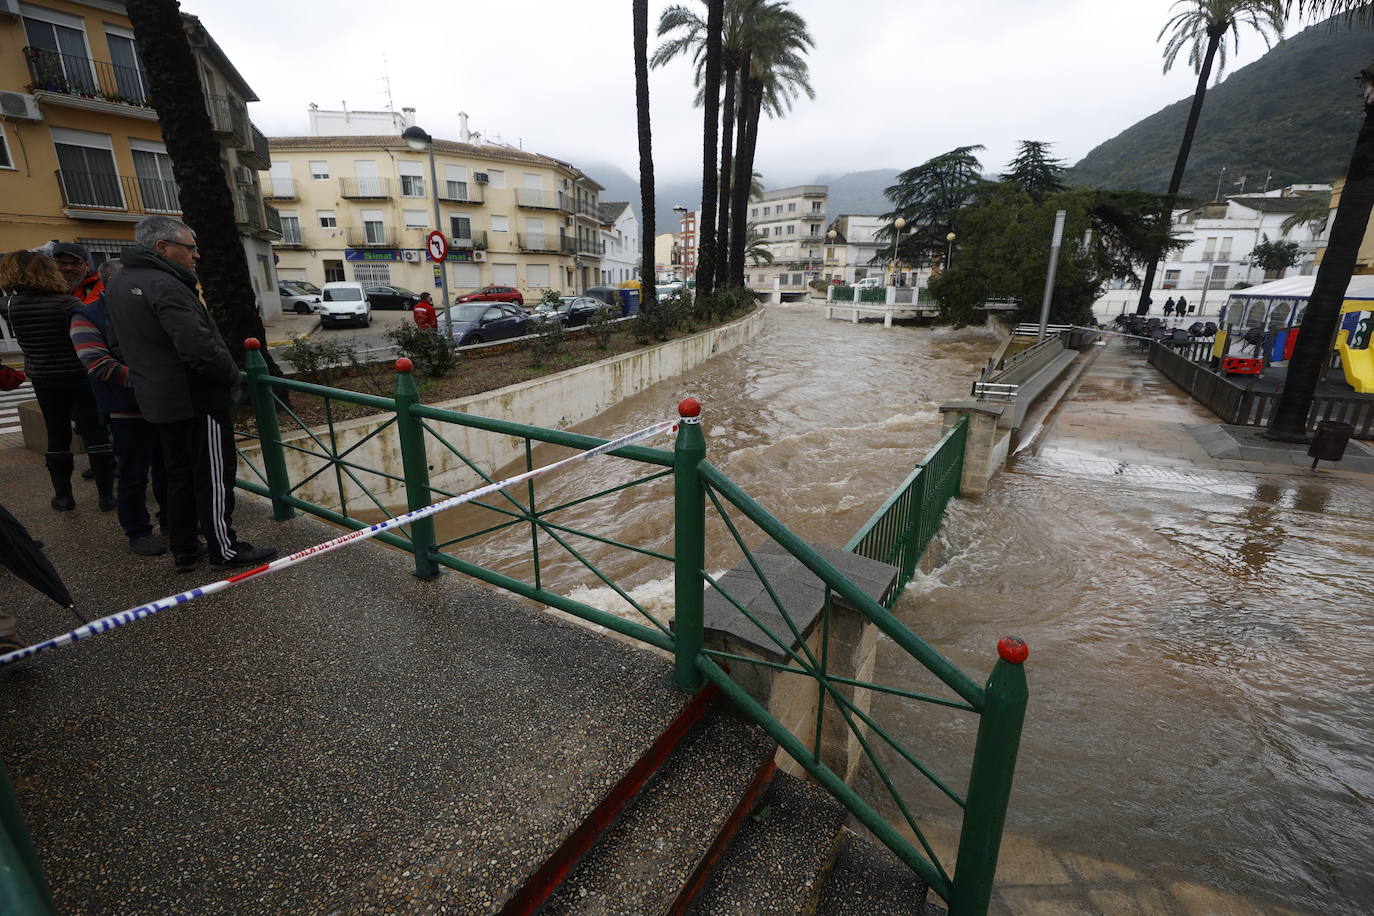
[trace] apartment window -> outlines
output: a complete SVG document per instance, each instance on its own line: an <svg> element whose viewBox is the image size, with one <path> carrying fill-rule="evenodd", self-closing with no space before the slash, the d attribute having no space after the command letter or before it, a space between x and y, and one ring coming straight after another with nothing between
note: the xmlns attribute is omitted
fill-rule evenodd
<svg viewBox="0 0 1374 916"><path fill-rule="evenodd" d="M424 180L422 174L420 162L412 162L402 161L397 163L397 167L401 184L400 192L402 197L421 197L425 196Z"/></svg>
<svg viewBox="0 0 1374 916"><path fill-rule="evenodd" d="M763 215L766 216L770 215L771 208L766 205L763 209Z"/></svg>
<svg viewBox="0 0 1374 916"><path fill-rule="evenodd" d="M779 226L772 226L772 235L776 236L781 234L782 228Z"/></svg>
<svg viewBox="0 0 1374 916"><path fill-rule="evenodd" d="M106 37L110 55L115 87L119 95L131 103L146 104L148 96L146 75L135 42L132 32L106 25Z"/></svg>
<svg viewBox="0 0 1374 916"><path fill-rule="evenodd" d="M14 169L13 160L10 153L3 125L0 125L0 168L9 169Z"/></svg>
<svg viewBox="0 0 1374 916"><path fill-rule="evenodd" d="M468 240L472 239L471 224L470 218L465 216L452 216L450 219L452 237L456 239L464 239Z"/></svg>
<svg viewBox="0 0 1374 916"><path fill-rule="evenodd" d="M1206 281L1207 275L1207 271L1200 270L1193 273L1193 286L1199 288L1203 286Z"/></svg>
<svg viewBox="0 0 1374 916"><path fill-rule="evenodd" d="M418 228L423 229L428 227L428 222L426 212L422 210L413 210L407 209L403 211L404 223L405 228Z"/></svg>
<svg viewBox="0 0 1374 916"><path fill-rule="evenodd" d="M788 212L791 213L796 211L796 205L795 201L788 204Z"/></svg>
<svg viewBox="0 0 1374 916"><path fill-rule="evenodd" d="M324 210L316 211L319 228L337 228L337 220L335 211Z"/></svg>
<svg viewBox="0 0 1374 916"><path fill-rule="evenodd" d="M1208 237L1205 241L1202 260L1207 261L1213 260L1218 239L1215 237Z"/></svg>
<svg viewBox="0 0 1374 916"><path fill-rule="evenodd" d="M509 232L509 216L495 215L490 216L491 224L491 231L496 232Z"/></svg>
<svg viewBox="0 0 1374 916"><path fill-rule="evenodd" d="M819 236L820 232L820 226L817 224L810 225L810 230L809 234L812 236Z"/></svg>
<svg viewBox="0 0 1374 916"><path fill-rule="evenodd" d="M344 282L346 278L342 260L324 260L323 263L325 282Z"/></svg>
<svg viewBox="0 0 1374 916"><path fill-rule="evenodd" d="M364 230L365 244L370 245L381 245L385 243L385 230L383 213L379 210L361 210L361 216Z"/></svg>
<svg viewBox="0 0 1374 916"><path fill-rule="evenodd" d="M116 169L109 135L52 127L51 132L59 166L59 177L66 205L125 209L122 187Z"/></svg>
<svg viewBox="0 0 1374 916"><path fill-rule="evenodd" d="M818 213L822 211L823 207L823 201L812 201L811 209L813 213Z"/></svg>
<svg viewBox="0 0 1374 916"><path fill-rule="evenodd" d="M309 166L311 178L315 180L326 180L330 178L329 168L326 161L313 160L309 162ZM343 282L341 280L336 282Z"/></svg>
<svg viewBox="0 0 1374 916"><path fill-rule="evenodd" d="M506 188L506 176L504 170L493 170L487 172L489 185L494 189L502 189Z"/></svg>
<svg viewBox="0 0 1374 916"><path fill-rule="evenodd" d="M834 260L835 256L835 248L826 248L826 260L830 261Z"/></svg>
<svg viewBox="0 0 1374 916"><path fill-rule="evenodd" d="M446 180L445 195L449 200L468 200L468 169L462 166L446 165L445 170L445 176Z"/></svg>
<svg viewBox="0 0 1374 916"><path fill-rule="evenodd" d="M157 212L172 213L180 211L178 188L173 175L172 164L163 144L131 138L129 142L142 203L145 210Z"/></svg>
<svg viewBox="0 0 1374 916"><path fill-rule="evenodd" d="M1233 237L1222 237L1220 247L1217 259L1219 261L1230 261Z"/></svg>
<svg viewBox="0 0 1374 916"><path fill-rule="evenodd" d="M32 7L27 5L23 6L25 31L28 45L38 54L34 64L39 73L34 88L49 89L62 93L73 92L95 94L96 88L82 19L55 11Z"/></svg>
<svg viewBox="0 0 1374 916"><path fill-rule="evenodd" d="M758 217L758 207L752 207L750 213L750 217Z"/></svg>
<svg viewBox="0 0 1374 916"><path fill-rule="evenodd" d="M528 286L541 288L549 286L550 273L548 264L529 264L527 267L527 274Z"/></svg>
<svg viewBox="0 0 1374 916"><path fill-rule="evenodd" d="M1218 287L1222 285L1226 282L1229 270L1228 266L1224 265L1215 265L1212 269L1210 284L1211 287Z"/></svg>
<svg viewBox="0 0 1374 916"><path fill-rule="evenodd" d="M1164 288L1176 288L1180 279L1181 274L1181 270L1166 270L1163 284Z"/></svg>
<svg viewBox="0 0 1374 916"><path fill-rule="evenodd" d="M282 243L301 245L301 231L298 212L282 210L279 214L282 230Z"/></svg>
<svg viewBox="0 0 1374 916"><path fill-rule="evenodd" d="M788 235L794 235L796 226L790 224L786 227L786 231Z"/></svg>

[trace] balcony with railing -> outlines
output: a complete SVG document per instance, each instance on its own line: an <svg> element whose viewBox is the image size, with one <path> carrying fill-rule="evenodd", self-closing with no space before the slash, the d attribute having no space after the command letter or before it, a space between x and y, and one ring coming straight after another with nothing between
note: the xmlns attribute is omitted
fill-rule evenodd
<svg viewBox="0 0 1374 916"><path fill-rule="evenodd" d="M483 186L471 181L460 182L456 181L440 181L439 186L439 199L445 203L466 204L480 204L484 202Z"/></svg>
<svg viewBox="0 0 1374 916"><path fill-rule="evenodd" d="M397 248L397 235L394 229L385 226L379 223L369 223L362 226L353 226L345 227L345 239L348 246L355 248Z"/></svg>
<svg viewBox="0 0 1374 916"><path fill-rule="evenodd" d="M207 96L207 106L211 121L212 131L230 140L235 149L251 149L252 139L246 109L243 103L233 97L220 95Z"/></svg>
<svg viewBox="0 0 1374 916"><path fill-rule="evenodd" d="M288 177L278 177L272 176L265 184L265 195L270 199L281 199L285 200L298 199L298 193L294 178Z"/></svg>
<svg viewBox="0 0 1374 916"><path fill-rule="evenodd" d="M257 195L247 191L237 190L232 193L236 223L242 228L257 230L265 228L265 219L263 215L262 202Z"/></svg>
<svg viewBox="0 0 1374 916"><path fill-rule="evenodd" d="M120 219L106 215L111 213L144 214L177 214L181 212L176 182L170 180L121 176L116 174L65 170L57 170L56 174L65 208L73 218Z"/></svg>
<svg viewBox="0 0 1374 916"><path fill-rule="evenodd" d="M374 177L340 177L340 196L346 199L388 199L392 197L390 180L386 178Z"/></svg>
<svg viewBox="0 0 1374 916"><path fill-rule="evenodd" d="M521 251L535 253L566 253L570 251L571 240L555 234L537 233L517 233L517 246Z"/></svg>
<svg viewBox="0 0 1374 916"><path fill-rule="evenodd" d="M276 236L276 240L281 240L284 236L282 219L278 210L274 207L264 203L264 211L266 219L266 230ZM295 225L295 232L299 237L299 226L297 222Z"/></svg>
<svg viewBox="0 0 1374 916"><path fill-rule="evenodd" d="M487 232L484 230L470 231L466 235L450 237L450 244L452 248L465 250L474 249L486 250L487 246Z"/></svg>
<svg viewBox="0 0 1374 916"><path fill-rule="evenodd" d="M603 241L588 239L577 239L575 247L578 254L600 257L605 254L605 245Z"/></svg>
<svg viewBox="0 0 1374 916"><path fill-rule="evenodd" d="M271 164L270 155L267 139L259 129L249 121L250 141L248 148L241 150L238 157L240 163L254 170L260 171L269 169Z"/></svg>
<svg viewBox="0 0 1374 916"><path fill-rule="evenodd" d="M561 192L546 191L538 189L516 188L518 206L523 208L553 210L571 212L573 208L573 202L570 196Z"/></svg>
<svg viewBox="0 0 1374 916"><path fill-rule="evenodd" d="M576 212L580 215L589 217L599 221L600 217L599 204L594 200L584 198L576 200Z"/></svg>
<svg viewBox="0 0 1374 916"><path fill-rule="evenodd" d="M281 226L281 239L276 243L277 247L290 248L301 248L305 247L301 228L298 221L288 221Z"/></svg>
<svg viewBox="0 0 1374 916"><path fill-rule="evenodd" d="M124 105L147 109L150 117L157 117L152 113L148 96L146 75L140 68L115 65L109 62L32 47L25 47L23 53L28 65L31 82L28 88L32 92Z"/></svg>

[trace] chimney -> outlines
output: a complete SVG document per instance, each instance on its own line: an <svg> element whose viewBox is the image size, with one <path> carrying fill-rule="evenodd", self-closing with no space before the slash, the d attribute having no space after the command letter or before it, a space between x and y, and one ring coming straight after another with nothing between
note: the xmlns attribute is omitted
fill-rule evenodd
<svg viewBox="0 0 1374 916"><path fill-rule="evenodd" d="M472 135L468 126L468 113L461 111L457 113L460 120L459 141L465 143L470 143Z"/></svg>

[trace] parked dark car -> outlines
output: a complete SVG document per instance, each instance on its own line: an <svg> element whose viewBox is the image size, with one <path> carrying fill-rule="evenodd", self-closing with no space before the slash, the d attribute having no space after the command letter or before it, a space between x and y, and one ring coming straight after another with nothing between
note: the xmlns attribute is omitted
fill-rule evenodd
<svg viewBox="0 0 1374 916"><path fill-rule="evenodd" d="M420 299L420 295L406 288L397 286L367 286L366 291L368 300L373 309L401 309L409 311Z"/></svg>
<svg viewBox="0 0 1374 916"><path fill-rule="evenodd" d="M454 300L457 304L481 301L496 301L514 303L522 306L524 302L523 296L520 291L512 287L499 285L492 285L463 295Z"/></svg>
<svg viewBox="0 0 1374 916"><path fill-rule="evenodd" d="M477 302L452 306L447 312L452 317L453 337L460 346L493 341L526 335L531 318L521 307L508 303L489 303ZM448 327L442 315L439 320L441 329Z"/></svg>
<svg viewBox="0 0 1374 916"><path fill-rule="evenodd" d="M556 314L559 320L566 326L583 326L599 308L608 307L601 300L586 296L564 296L556 307L542 302L534 311L534 317L539 318Z"/></svg>

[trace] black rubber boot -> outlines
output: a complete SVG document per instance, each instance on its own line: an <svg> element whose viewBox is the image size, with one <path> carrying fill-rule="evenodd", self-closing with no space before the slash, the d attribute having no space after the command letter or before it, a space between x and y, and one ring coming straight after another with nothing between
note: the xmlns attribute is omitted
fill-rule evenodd
<svg viewBox="0 0 1374 916"><path fill-rule="evenodd" d="M95 474L95 481L99 496L98 505L101 512L113 511L117 506L114 487L115 465L115 458L112 452L92 452L90 456L91 467Z"/></svg>
<svg viewBox="0 0 1374 916"><path fill-rule="evenodd" d="M59 511L69 511L74 509L76 504L72 494L71 478L74 468L74 458L71 452L47 452L45 456L45 463L50 476L54 492L54 496L50 502L52 508Z"/></svg>

